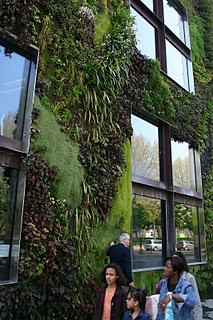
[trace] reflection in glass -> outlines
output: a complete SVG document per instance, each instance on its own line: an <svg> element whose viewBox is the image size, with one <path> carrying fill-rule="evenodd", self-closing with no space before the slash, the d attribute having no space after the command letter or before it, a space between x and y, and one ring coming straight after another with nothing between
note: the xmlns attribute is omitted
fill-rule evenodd
<svg viewBox="0 0 213 320"><path fill-rule="evenodd" d="M194 159L193 154L193 149L189 148L189 144L186 142L182 142L174 141L172 138L171 142L172 152L172 158L173 180L173 184L176 186L183 187L183 188L196 190L195 181Z"/></svg>
<svg viewBox="0 0 213 320"><path fill-rule="evenodd" d="M187 66L187 61L186 57L185 57L167 40L166 41L166 50L167 68L167 72L168 76L175 80L178 84L184 88L189 91L188 75Z"/></svg>
<svg viewBox="0 0 213 320"><path fill-rule="evenodd" d="M132 174L139 175L148 178L156 180L160 180L159 167L159 158L158 135L158 127L155 126L133 115L131 118L133 130L133 135L131 139L132 159Z"/></svg>
<svg viewBox="0 0 213 320"><path fill-rule="evenodd" d="M133 269L138 269L154 267L158 267L163 265L162 254L162 240L161 217L161 200L158 200L136 195L134 194L132 204L133 230L132 228L133 236L132 234L133 244L132 248L133 250Z"/></svg>
<svg viewBox="0 0 213 320"><path fill-rule="evenodd" d="M181 40L185 43L186 43L185 39L184 30L184 25L183 16L182 16L169 4L167 0L164 0L163 4L164 6L164 21L166 26Z"/></svg>
<svg viewBox="0 0 213 320"><path fill-rule="evenodd" d="M176 238L177 250L185 251L184 253L188 262L200 262L200 251L199 236L203 237L205 235L199 233L198 226L198 208L192 206L181 204L175 203L175 218ZM204 232L204 225L202 220L200 222L202 226L200 230L203 230L202 233Z"/></svg>
<svg viewBox="0 0 213 320"><path fill-rule="evenodd" d="M204 212L203 208L198 208L199 223L200 233L200 239L201 255L201 262L206 262L207 258L206 245L205 226L204 217Z"/></svg>
<svg viewBox="0 0 213 320"><path fill-rule="evenodd" d="M10 208L9 197L10 191L9 186L9 182L8 171L0 166L0 281L5 280L8 278L8 269L10 248L11 234L12 227L11 222L9 215L9 206Z"/></svg>
<svg viewBox="0 0 213 320"><path fill-rule="evenodd" d="M8 281L8 279L12 281L16 281L18 268L19 245L20 241L21 219L22 213L23 199L24 181L19 177L23 174L16 171L18 170L0 167L0 281ZM19 190L19 193L17 193L17 188L19 181L22 186Z"/></svg>
<svg viewBox="0 0 213 320"><path fill-rule="evenodd" d="M152 59L156 59L155 37L155 28L149 23L139 14L131 7L130 6L130 10L133 17L135 17L135 25L134 27L136 36L137 46L138 50L140 50L142 54L143 54Z"/></svg>
<svg viewBox="0 0 213 320"><path fill-rule="evenodd" d="M23 95L25 95L27 91L28 75L26 65L30 63L27 59L14 52L10 53L6 53L4 47L0 46L0 106L0 134L10 138L15 138L20 140L22 137L22 130L18 133L16 129L17 127L17 115L20 109L25 107L25 103ZM23 124L23 116L21 120L21 127Z"/></svg>
<svg viewBox="0 0 213 320"><path fill-rule="evenodd" d="M153 0L140 0L152 11L153 11Z"/></svg>

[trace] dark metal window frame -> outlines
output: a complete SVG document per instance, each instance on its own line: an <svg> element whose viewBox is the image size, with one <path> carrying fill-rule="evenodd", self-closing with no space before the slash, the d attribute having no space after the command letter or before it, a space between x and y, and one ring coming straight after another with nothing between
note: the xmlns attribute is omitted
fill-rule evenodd
<svg viewBox="0 0 213 320"><path fill-rule="evenodd" d="M25 192L26 174L26 160L28 155L30 138L31 122L31 115L32 111L38 62L39 55L38 48L32 45L24 47L20 47L15 36L0 28L0 45L6 48L11 52L15 52L29 60L29 67L27 77L28 78L27 85L27 90L25 96L24 107L21 111L21 119L23 116L23 125L21 133L21 139L19 140L0 135L0 166L12 169L18 169L17 182L15 193L13 196L15 206L10 214L13 220L12 231L13 229L16 222L16 235L12 233L9 254L8 279L0 282L1 285L5 284L16 283L18 279L18 258L15 263L11 264L12 258L11 254L13 249L14 241L17 241L17 234L18 236L18 252L20 247L21 230L22 226L22 218Z"/></svg>
<svg viewBox="0 0 213 320"><path fill-rule="evenodd" d="M156 58L159 59L162 73L168 77L171 81L176 83L179 86L174 79L171 78L167 73L166 45L166 40L168 40L188 61L192 61L191 55L189 35L186 29L188 25L184 24L184 28L186 39L185 38L186 44L181 41L164 23L163 6L163 0L153 0L154 4L154 12L147 7L142 1L138 0L130 0L130 6L136 11L149 23L156 29L155 35L156 53ZM187 12L185 8L179 1L175 0L171 0L167 2L169 2L181 15L184 19L184 22L188 20L187 16ZM191 84L191 80L190 69L187 62L187 78L189 90L192 92L194 89L193 84Z"/></svg>
<svg viewBox="0 0 213 320"><path fill-rule="evenodd" d="M163 254L163 261L168 256L175 251L176 244L175 239L175 228L174 207L175 203L181 203L197 207L198 209L198 219L199 217L199 211L203 209L203 199L202 190L195 191L179 187L173 185L172 167L171 148L171 137L173 137L173 129L171 125L158 118L151 115L144 111L140 111L140 112L133 110L132 114L148 122L157 126L159 130L159 147L160 169L160 181L153 180L136 175L132 175L132 193L135 195L143 196L156 199L163 200L161 210L162 232L164 236L162 240ZM201 254L201 250L199 250L200 253L199 262L190 264L199 264L206 263ZM200 224L199 226L199 234L200 232ZM182 141L185 141L182 137ZM159 269L155 267L154 269Z"/></svg>

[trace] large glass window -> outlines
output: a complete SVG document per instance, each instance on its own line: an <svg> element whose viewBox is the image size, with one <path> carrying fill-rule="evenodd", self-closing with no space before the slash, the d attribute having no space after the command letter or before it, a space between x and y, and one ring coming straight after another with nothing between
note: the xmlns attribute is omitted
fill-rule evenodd
<svg viewBox="0 0 213 320"><path fill-rule="evenodd" d="M163 1L164 15L164 21L166 26L179 38L185 43L186 43L185 37L184 22L185 15L182 14L182 16L174 7L175 3L173 3L173 6L166 0Z"/></svg>
<svg viewBox="0 0 213 320"><path fill-rule="evenodd" d="M152 116L149 118L148 114L144 112L132 114L131 121L132 119L133 134L131 142L132 154L132 188L133 192L132 209L132 235L133 241L132 245L133 269L135 270L151 268L155 269L162 268L165 258L170 255L176 250L183 250L189 263L202 263L206 262L206 252L203 209L202 188L199 155L197 148L193 147L193 144L177 138L170 125Z"/></svg>
<svg viewBox="0 0 213 320"><path fill-rule="evenodd" d="M154 199L135 195L132 202L133 234L133 268L137 269L154 267L158 267L163 265L162 249L162 231L161 224L162 226L161 217L161 201Z"/></svg>
<svg viewBox="0 0 213 320"><path fill-rule="evenodd" d="M131 140L132 158L132 174L139 175L148 178L156 180L160 180L159 169L159 151L158 132L158 128L150 123L147 122L133 115L132 116L133 135Z"/></svg>
<svg viewBox="0 0 213 320"><path fill-rule="evenodd" d="M189 90L189 84L187 74L187 60L185 56L179 51L168 41L166 41L166 50L167 68L167 72L168 76L174 80L181 86L187 90Z"/></svg>
<svg viewBox="0 0 213 320"><path fill-rule="evenodd" d="M180 1L172 0L163 0L155 1L154 7L152 1L143 1L131 0L131 4L130 9L132 14L135 18L135 31L138 49L145 55L152 59L159 59L161 68L161 70L182 87L188 91L193 92L194 88L193 75L191 63L191 54L186 10L183 6Z"/></svg>
<svg viewBox="0 0 213 320"><path fill-rule="evenodd" d="M135 17L135 31L137 44L137 48L141 51L141 53L146 55L148 57L154 59L156 59L155 35L155 28L149 23L136 11L131 7L130 9L133 17ZM149 41L145 41L148 37Z"/></svg>
<svg viewBox="0 0 213 320"><path fill-rule="evenodd" d="M183 251L186 258L189 263L192 262L202 261L201 254L206 254L205 249L205 240L203 243L203 233L199 233L199 228L204 229L203 211L198 208L194 206L187 205L175 203L175 220L176 238L176 242L177 250Z"/></svg>
<svg viewBox="0 0 213 320"><path fill-rule="evenodd" d="M29 67L30 61L16 52L12 52L6 53L5 47L0 45L0 64L1 68L0 79L0 134L10 138L14 138L22 141L22 137L23 123L24 119L22 116L24 111L26 98L28 81L29 73ZM17 127L18 123L20 125Z"/></svg>
<svg viewBox="0 0 213 320"><path fill-rule="evenodd" d="M21 234L21 228L24 198L26 173L25 162L29 148L31 117L37 66L38 50L34 47L28 47L23 50L18 45L13 37L0 33L0 131L0 284L13 283L17 281L18 271L18 263Z"/></svg>
<svg viewBox="0 0 213 320"><path fill-rule="evenodd" d="M191 167L192 169L192 175L190 172L190 163L189 144L186 142L182 142L174 141L173 138L171 142L172 150L172 159L173 177L173 181L174 185L181 187L183 187L189 189L194 185L194 171L194 167L193 162Z"/></svg>

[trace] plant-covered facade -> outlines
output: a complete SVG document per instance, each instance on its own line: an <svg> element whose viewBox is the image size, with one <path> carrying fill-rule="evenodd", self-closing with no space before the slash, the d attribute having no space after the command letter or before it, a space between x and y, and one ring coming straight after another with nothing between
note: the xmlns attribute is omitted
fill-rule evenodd
<svg viewBox="0 0 213 320"><path fill-rule="evenodd" d="M19 144L13 141L17 132L19 116L23 120L25 113L18 110L16 117L9 110L1 114L0 159L1 172L0 281L6 285L0 286L0 319L91 319L94 307L95 292L99 284L99 273L107 261L105 253L111 241L117 242L120 233L124 231L132 234L132 254L135 285L142 287L146 286L151 294L161 274L165 257L176 249L192 249L185 251L188 261L192 265L200 290L204 290L213 285L212 268L213 250L212 246L213 226L212 197L212 31L211 14L213 9L209 1L134 1L130 2L89 0L85 2L65 0L7 1L3 0L0 5L1 53L7 64L14 59L14 52L34 62L39 58L31 127L30 149L24 148L22 142L30 137L22 133ZM26 77L16 75L9 81L0 76L0 105L6 94L22 89L22 84ZM160 250L145 250L144 241L150 238L158 238ZM18 268L18 283L7 271L13 257ZM172 28L170 17L172 11L180 26L178 30ZM11 244L11 236L15 231L22 237L18 241ZM15 257L12 249L20 245ZM20 179L12 178L15 169ZM9 285L6 280L11 277L14 283ZM36 58L28 57L32 49ZM14 220L20 228L14 228ZM28 117L30 111L25 107ZM7 73L13 73L12 67ZM8 212L13 212L12 219Z"/></svg>

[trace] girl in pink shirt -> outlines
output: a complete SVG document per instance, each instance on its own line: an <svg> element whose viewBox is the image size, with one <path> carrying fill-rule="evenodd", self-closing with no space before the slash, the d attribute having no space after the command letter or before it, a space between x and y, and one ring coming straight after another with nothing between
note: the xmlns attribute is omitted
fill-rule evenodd
<svg viewBox="0 0 213 320"><path fill-rule="evenodd" d="M119 265L113 263L106 266L103 270L101 276L102 281L106 284L104 287L100 288L97 294L95 311L93 319L96 320L122 320L126 309L126 299L127 295L125 291L121 286L124 282L125 278L121 269Z"/></svg>

